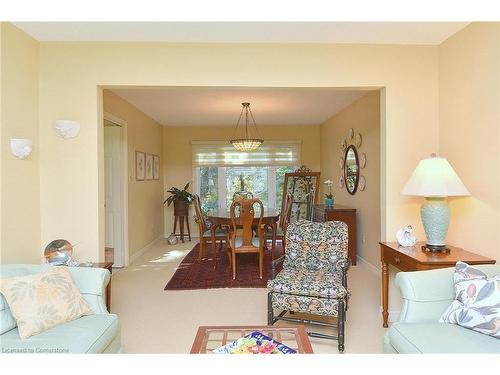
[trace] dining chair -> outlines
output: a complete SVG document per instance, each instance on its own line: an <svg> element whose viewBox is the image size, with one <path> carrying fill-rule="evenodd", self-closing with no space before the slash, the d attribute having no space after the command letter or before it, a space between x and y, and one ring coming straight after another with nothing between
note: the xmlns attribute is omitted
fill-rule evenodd
<svg viewBox="0 0 500 375"><path fill-rule="evenodd" d="M272 243L271 250L271 257L274 261L274 253L276 246L276 241L281 240L283 251L285 247L286 235L285 237L287 227L290 221L291 211L292 206L293 202L292 196L289 192L285 196L285 201L282 214L281 212L280 214L277 227L273 228L272 226L266 225L264 233L265 235L265 243L267 243L267 239L271 238Z"/></svg>
<svg viewBox="0 0 500 375"><path fill-rule="evenodd" d="M230 209L231 227L228 236L227 246L230 263L232 268L233 280L236 278L236 254L243 253L259 253L259 265L260 277L262 280L263 272L264 250L264 238L262 228L264 209L262 201L258 199L238 199L232 203ZM258 218L257 225L257 237L254 237L254 218ZM260 208L258 216L256 217L255 206Z"/></svg>
<svg viewBox="0 0 500 375"><path fill-rule="evenodd" d="M199 252L198 261L201 261L205 253L205 250L207 243L211 243L212 239L211 234L212 225L203 212L201 207L201 203L199 195L195 195L193 200L195 211L195 220L198 225L200 236L200 248ZM215 240L220 242L221 247L223 242L227 242L227 237L228 231L219 227L215 229ZM216 255L214 253L214 258Z"/></svg>

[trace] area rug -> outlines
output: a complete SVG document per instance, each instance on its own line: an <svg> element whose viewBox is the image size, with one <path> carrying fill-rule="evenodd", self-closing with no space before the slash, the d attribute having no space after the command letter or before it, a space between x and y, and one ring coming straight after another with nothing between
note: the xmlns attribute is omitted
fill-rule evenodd
<svg viewBox="0 0 500 375"><path fill-rule="evenodd" d="M186 290L201 289L224 288L265 288L271 275L271 255L270 250L265 252L263 278L259 278L258 254L236 254L236 279L232 280L232 270L230 267L225 245L217 251L217 265L214 270L214 262L211 258L212 252L210 245L207 247L206 254L209 258L204 259L198 263L199 244L197 244L185 257L170 280L163 290ZM275 259L282 255L282 251L281 244L277 243L275 251Z"/></svg>

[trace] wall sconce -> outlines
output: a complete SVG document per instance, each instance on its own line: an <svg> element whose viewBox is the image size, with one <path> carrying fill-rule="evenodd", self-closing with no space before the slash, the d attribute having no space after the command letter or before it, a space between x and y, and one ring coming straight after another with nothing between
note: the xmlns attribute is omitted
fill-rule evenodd
<svg viewBox="0 0 500 375"><path fill-rule="evenodd" d="M11 140L10 138L10 143L11 153L15 156L20 159L24 159L28 157L31 153L33 148L33 141L29 139L16 139L12 138Z"/></svg>
<svg viewBox="0 0 500 375"><path fill-rule="evenodd" d="M67 139L74 138L78 136L80 129L80 123L76 121L70 120L56 120L54 125L54 129L57 135L62 138Z"/></svg>

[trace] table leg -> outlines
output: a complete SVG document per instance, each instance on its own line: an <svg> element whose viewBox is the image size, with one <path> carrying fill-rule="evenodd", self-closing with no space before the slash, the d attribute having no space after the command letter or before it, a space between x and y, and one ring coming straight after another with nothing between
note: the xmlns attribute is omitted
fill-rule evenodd
<svg viewBox="0 0 500 375"><path fill-rule="evenodd" d="M111 277L106 288L106 305L109 313L110 311L111 313ZM111 267L107 270L109 270L110 274L112 274L112 267Z"/></svg>
<svg viewBox="0 0 500 375"><path fill-rule="evenodd" d="M274 254L276 246L277 225L277 223L275 222L273 222L272 227L272 240L271 259L273 262L274 258Z"/></svg>
<svg viewBox="0 0 500 375"><path fill-rule="evenodd" d="M216 242L215 237L216 227L213 225L211 228L211 243L213 256L214 264L214 268L215 270L217 259L217 255Z"/></svg>
<svg viewBox="0 0 500 375"><path fill-rule="evenodd" d="M388 326L388 299L389 289L388 291L389 283L389 279L388 264L386 261L382 260L382 304L383 312L382 310L383 322L383 327L387 328Z"/></svg>

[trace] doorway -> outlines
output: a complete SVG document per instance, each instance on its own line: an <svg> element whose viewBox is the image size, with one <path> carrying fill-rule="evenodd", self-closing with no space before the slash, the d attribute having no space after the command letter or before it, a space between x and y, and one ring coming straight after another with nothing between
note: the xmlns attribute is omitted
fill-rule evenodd
<svg viewBox="0 0 500 375"><path fill-rule="evenodd" d="M128 265L128 218L127 214L128 186L127 174L128 169L127 160L127 135L126 122L112 115L104 113L104 175L105 199L104 203L105 209L105 259L114 263L113 268L120 268Z"/></svg>

